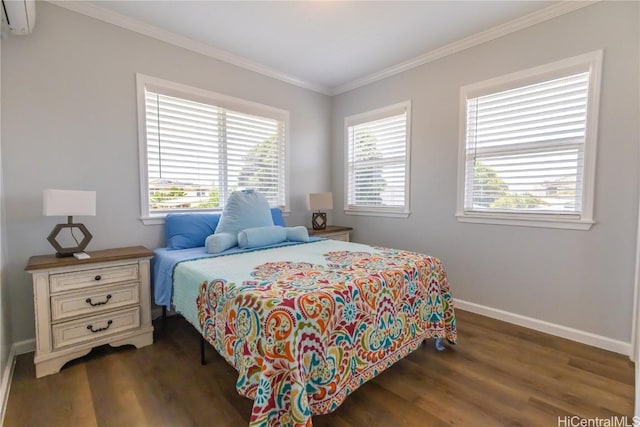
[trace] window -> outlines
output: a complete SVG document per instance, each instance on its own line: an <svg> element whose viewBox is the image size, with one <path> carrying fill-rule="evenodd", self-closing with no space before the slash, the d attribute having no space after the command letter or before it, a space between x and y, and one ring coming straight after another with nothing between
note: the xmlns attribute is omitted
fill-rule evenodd
<svg viewBox="0 0 640 427"><path fill-rule="evenodd" d="M409 206L410 102L408 101L381 109L345 118L345 128L347 145L346 162L346 170L345 213L388 216L409 216Z"/></svg>
<svg viewBox="0 0 640 427"><path fill-rule="evenodd" d="M461 127L457 216L460 221L588 230L594 222L592 217L600 73L602 52L598 51L521 72L466 86L461 89Z"/></svg>
<svg viewBox="0 0 640 427"><path fill-rule="evenodd" d="M141 173L142 219L145 224L160 223L168 212L221 210L230 193L236 190L252 188L263 193L272 206L286 210L287 202L286 169L288 112L262 105L145 76L137 75L138 89Z"/></svg>

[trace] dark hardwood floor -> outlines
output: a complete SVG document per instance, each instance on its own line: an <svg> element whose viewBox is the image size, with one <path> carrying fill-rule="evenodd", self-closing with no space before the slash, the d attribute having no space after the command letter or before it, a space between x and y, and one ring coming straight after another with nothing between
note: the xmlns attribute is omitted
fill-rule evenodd
<svg viewBox="0 0 640 427"><path fill-rule="evenodd" d="M332 414L314 417L314 426L557 426L559 416L576 415L587 418L621 416L633 417L634 367L627 357L590 347L463 311L457 309L459 344L439 353L430 345L424 346L357 390ZM4 426L247 426L253 402L238 395L235 390L236 372L211 347L207 347L207 366L199 365L199 335L182 317L171 317L164 328L156 322L156 339L154 345L138 350L132 347L95 349L87 356L67 364L59 374L36 379L32 354L20 355L17 360Z"/></svg>

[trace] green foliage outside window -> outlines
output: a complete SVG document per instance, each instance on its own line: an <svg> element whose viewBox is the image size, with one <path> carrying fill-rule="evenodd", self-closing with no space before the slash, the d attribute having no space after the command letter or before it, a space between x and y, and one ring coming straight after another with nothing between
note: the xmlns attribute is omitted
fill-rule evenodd
<svg viewBox="0 0 640 427"><path fill-rule="evenodd" d="M182 197L185 197L187 193L183 191L182 187L174 186L165 191L158 191L153 193L150 201L152 206L164 203L171 200Z"/></svg>
<svg viewBox="0 0 640 427"><path fill-rule="evenodd" d="M367 165L369 166L359 167L355 170L355 205L382 205L382 199L381 195L384 191L387 185L386 180L382 175L383 169L383 165ZM377 147L377 139L370 133L358 134L354 147L357 152L357 164L380 160L382 159L382 155Z"/></svg>
<svg viewBox="0 0 640 427"><path fill-rule="evenodd" d="M478 163L475 168L475 184L477 189L474 198L474 204L486 208L500 210L506 210L529 209L540 207L546 203L543 200L534 196L527 192L521 193L510 191L508 186L503 179L499 177L493 168Z"/></svg>

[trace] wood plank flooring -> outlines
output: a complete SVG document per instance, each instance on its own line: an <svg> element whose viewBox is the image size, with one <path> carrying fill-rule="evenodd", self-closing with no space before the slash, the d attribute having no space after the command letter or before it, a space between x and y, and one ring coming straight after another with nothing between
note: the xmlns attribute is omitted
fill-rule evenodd
<svg viewBox="0 0 640 427"><path fill-rule="evenodd" d="M590 347L463 311L458 309L459 344L439 353L430 345L425 345L356 391L334 413L313 418L314 426L558 426L558 416L575 415L585 418L627 416L630 422L633 415L634 367L627 357ZM18 356L5 418L4 426L247 426L253 402L238 395L235 389L237 374L211 347L207 347L207 366L199 365L199 335L183 318L168 318L164 331L160 323L156 323L156 337L154 345L138 350L132 347L95 349L88 355L69 364L58 374L36 380L32 354Z"/></svg>

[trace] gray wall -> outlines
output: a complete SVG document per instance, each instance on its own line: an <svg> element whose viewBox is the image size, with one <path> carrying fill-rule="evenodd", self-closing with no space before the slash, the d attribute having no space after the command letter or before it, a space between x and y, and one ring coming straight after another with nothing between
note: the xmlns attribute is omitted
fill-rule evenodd
<svg viewBox="0 0 640 427"><path fill-rule="evenodd" d="M307 192L333 190L335 206L330 223L354 226L354 240L432 253L443 259L457 298L628 342L630 338L639 171L638 162L638 74L638 3L602 2L338 96L332 99L39 1L38 24L33 35L3 40L1 72L2 146L7 252L0 284L3 328L10 322L9 336L16 342L34 337L32 292L29 276L22 271L29 256L53 252L45 238L60 218L42 217L41 194L43 188L89 189L98 191L98 215L81 218L94 235L90 249L142 244L152 248L163 245L163 227L140 224L135 77L138 72L286 109L291 112L291 225L309 222L304 200ZM596 225L588 232L458 223L454 217L457 167L459 86L602 48L604 52L595 201ZM345 216L340 208L343 197L343 117L408 99L412 99L412 215L407 219Z"/></svg>
<svg viewBox="0 0 640 427"><path fill-rule="evenodd" d="M290 111L290 203L292 212L286 222L300 225L309 221L304 199L310 191L327 191L330 187L330 101L328 97L275 80L69 11L44 2L38 2L38 21L33 34L23 37L12 37L4 41L2 47L2 141L8 248L7 281L13 339L19 341L34 337L33 298L29 275L23 271L29 256L54 251L45 239L53 226L65 218L42 217L42 190L46 188L97 190L97 216L79 218L94 235L89 250L142 244L152 249L163 245L164 226L145 226L139 221L140 209L135 72L141 73L285 109Z"/></svg>
<svg viewBox="0 0 640 427"><path fill-rule="evenodd" d="M338 96L332 99L333 159L334 222L355 227L354 239L363 242L409 249L432 254L442 259L450 277L453 294L456 298L628 342L631 334L634 267L639 181L639 35L637 2L602 2ZM459 116L459 89L464 85L584 53L604 48L595 199L596 225L588 232L522 227L458 223L455 218ZM340 209L344 194L344 117L402 101L412 99L412 131L411 216L407 219L348 216Z"/></svg>
<svg viewBox="0 0 640 427"><path fill-rule="evenodd" d="M3 189L4 185L3 172L2 168L1 143L0 144L0 375L4 374L12 341L10 333L10 322L9 313L7 309L8 305L7 291L8 289L6 278L6 233L5 212L4 193Z"/></svg>

